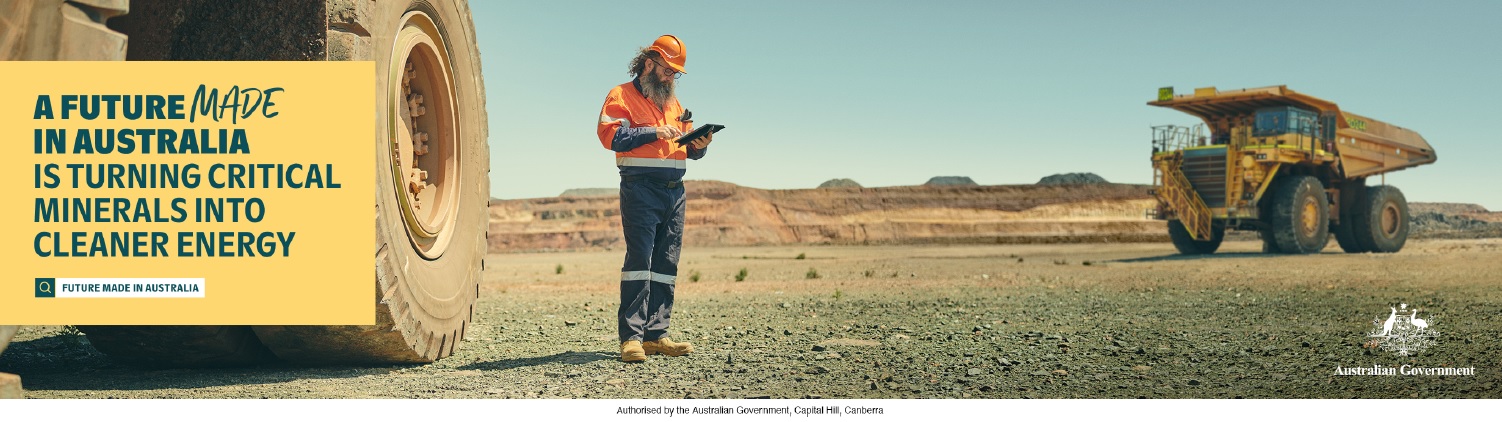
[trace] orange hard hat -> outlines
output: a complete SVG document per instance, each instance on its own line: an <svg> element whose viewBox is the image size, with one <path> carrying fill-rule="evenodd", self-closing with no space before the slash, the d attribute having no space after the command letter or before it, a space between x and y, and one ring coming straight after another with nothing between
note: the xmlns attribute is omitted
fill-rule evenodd
<svg viewBox="0 0 1502 422"><path fill-rule="evenodd" d="M662 35L655 40L650 49L659 53L675 71L685 73L686 50L683 44L676 36L670 35Z"/></svg>

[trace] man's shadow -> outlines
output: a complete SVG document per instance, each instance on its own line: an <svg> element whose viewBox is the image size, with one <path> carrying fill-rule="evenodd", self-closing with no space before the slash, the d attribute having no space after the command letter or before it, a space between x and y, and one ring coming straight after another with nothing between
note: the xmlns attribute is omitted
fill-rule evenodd
<svg viewBox="0 0 1502 422"><path fill-rule="evenodd" d="M469 370L474 369L486 371L495 370L505 370L556 363L568 365L580 365L602 360L609 360L614 359L618 356L601 352L576 352L570 351L547 356L543 356L524 358L509 359L494 361L473 363L459 367L458 369Z"/></svg>

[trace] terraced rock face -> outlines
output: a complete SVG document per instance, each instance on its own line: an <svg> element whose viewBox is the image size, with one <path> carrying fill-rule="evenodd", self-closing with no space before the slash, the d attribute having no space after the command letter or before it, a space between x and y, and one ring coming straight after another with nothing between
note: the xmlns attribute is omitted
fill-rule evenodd
<svg viewBox="0 0 1502 422"><path fill-rule="evenodd" d="M1146 211L1154 206L1147 186L1119 184L1062 184L974 186L824 187L816 189L766 190L713 181L687 181L688 208L685 243L692 246L741 246L807 244L893 244L1147 242L1167 241L1165 222L1147 219ZM616 192L606 189L574 189L559 197L491 201L488 245L491 252L623 248ZM1502 213L1489 211L1479 205L1454 203L1411 203L1415 238L1469 238L1502 237ZM1256 238L1251 232L1234 232L1234 237L1244 240Z"/></svg>
<svg viewBox="0 0 1502 422"><path fill-rule="evenodd" d="M1111 184L1075 186L914 186L871 188L833 188L786 190L764 190L711 181L690 181L686 183L688 205L685 243L696 246L731 246L797 244L1034 243L1098 241L1148 241L1167 240L1163 222L1146 219L1146 210L1154 206L1146 186ZM491 252L560 249L614 248L623 246L617 196L568 196L491 202L489 240Z"/></svg>

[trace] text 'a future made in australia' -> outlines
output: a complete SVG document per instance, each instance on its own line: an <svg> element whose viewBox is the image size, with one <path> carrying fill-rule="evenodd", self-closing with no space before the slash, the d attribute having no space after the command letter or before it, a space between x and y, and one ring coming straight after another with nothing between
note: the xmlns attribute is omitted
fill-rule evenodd
<svg viewBox="0 0 1502 422"><path fill-rule="evenodd" d="M51 226L35 235L33 247L40 257L290 257L297 231L251 230L277 208L285 213L297 204L286 202L269 204L261 195L269 190L341 189L332 163L254 162L252 133L236 124L254 119L268 120L257 125L275 124L277 95L284 89L232 88L223 93L200 85L189 104L185 95L38 95L34 109L33 152L33 188L40 192L34 199L33 222ZM50 123L70 120L90 121L102 127L74 129L46 126ZM201 229L205 223L225 227L221 230L171 231L172 225L191 224ZM132 230L69 230L96 228L100 224L131 224ZM140 224L147 223L152 230L139 230ZM279 138L277 142L307 142Z"/></svg>

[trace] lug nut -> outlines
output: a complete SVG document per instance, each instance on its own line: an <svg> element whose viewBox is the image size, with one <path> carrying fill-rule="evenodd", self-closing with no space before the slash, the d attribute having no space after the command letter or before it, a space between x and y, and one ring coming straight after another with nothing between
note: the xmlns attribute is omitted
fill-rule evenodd
<svg viewBox="0 0 1502 422"><path fill-rule="evenodd" d="M423 101L423 96L420 94L413 94L408 97L408 105L410 113L413 117L418 117L425 114L425 108L422 107Z"/></svg>
<svg viewBox="0 0 1502 422"><path fill-rule="evenodd" d="M420 156L425 155L429 151L428 140L428 135L424 132L417 132L413 134L414 154Z"/></svg>

